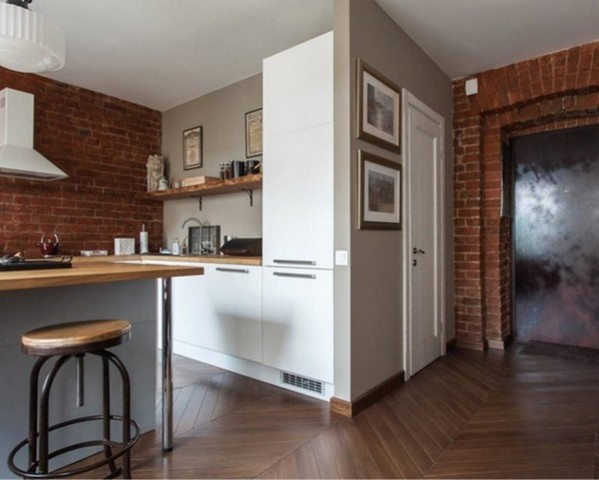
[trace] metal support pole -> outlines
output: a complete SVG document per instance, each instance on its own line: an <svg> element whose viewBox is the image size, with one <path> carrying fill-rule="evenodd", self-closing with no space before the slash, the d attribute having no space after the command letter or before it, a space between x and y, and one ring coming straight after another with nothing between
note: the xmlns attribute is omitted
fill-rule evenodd
<svg viewBox="0 0 599 480"><path fill-rule="evenodd" d="M75 356L76 360L77 391L76 402L76 407L82 407L84 404L84 380L84 354L80 354Z"/></svg>
<svg viewBox="0 0 599 480"><path fill-rule="evenodd" d="M162 426L163 430L162 445L163 452L170 452L173 448L173 393L172 370L172 329L171 306L171 278L162 278L162 379Z"/></svg>

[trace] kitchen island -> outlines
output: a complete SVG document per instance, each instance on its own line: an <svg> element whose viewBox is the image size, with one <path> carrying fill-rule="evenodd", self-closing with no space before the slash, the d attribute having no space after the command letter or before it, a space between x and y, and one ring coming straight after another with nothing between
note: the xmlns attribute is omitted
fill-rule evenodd
<svg viewBox="0 0 599 480"><path fill-rule="evenodd" d="M169 417L172 412L172 394L170 372L170 277L203 275L203 269L199 266L157 264L111 257L101 259L75 259L72 268L64 269L0 272L0 324L3 332L0 338L0 380L3 390L0 400L0 477L5 478L11 476L5 464L8 453L26 434L27 426L28 384L29 371L36 358L22 354L20 350L20 336L28 330L56 323L97 318L122 318L132 323L132 341L113 349L129 369L132 385L132 416L140 425L142 433L156 428L156 335L159 303L163 308L163 416L166 450L170 448L167 437L172 428ZM74 367L69 365L65 372L57 378L50 402L51 422L55 423L72 416L75 408ZM90 379L86 382L85 403L74 415L87 415L96 413L100 405L101 397L100 385L92 379L100 376L100 367L90 360L85 367ZM77 441L81 434L74 428L55 440L62 444ZM115 409L120 408L119 387L115 382L113 404ZM158 287L157 279L161 279L162 296ZM65 456L64 462L72 461L74 457ZM25 464L22 458L16 461L21 465Z"/></svg>
<svg viewBox="0 0 599 480"><path fill-rule="evenodd" d="M165 264L151 261L154 259L142 260L143 256L128 256L123 258L117 257L108 257L104 259L92 258L76 258L73 262L73 268L38 270L28 270L4 272L0 271L0 291L11 291L27 289L89 284L96 284L123 281L176 277L202 274L202 268L176 264Z"/></svg>

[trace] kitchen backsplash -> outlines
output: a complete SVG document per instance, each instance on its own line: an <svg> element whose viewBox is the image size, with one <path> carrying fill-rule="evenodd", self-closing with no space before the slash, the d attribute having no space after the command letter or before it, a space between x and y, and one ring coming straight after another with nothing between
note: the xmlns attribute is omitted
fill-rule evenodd
<svg viewBox="0 0 599 480"><path fill-rule="evenodd" d="M0 252L23 250L29 256L39 256L39 249L36 244L44 232L58 232L61 242L61 252L76 253L83 249L91 250L102 249L113 251L115 237L137 237L141 227L144 223L149 232L150 250L156 250L163 240L162 203L138 200L135 195L146 190L146 163L148 155L160 152L161 140L161 113L145 107L31 74L22 74L0 68L0 88L8 87L35 94L35 148L70 175L67 180L52 182L31 181L0 177Z"/></svg>

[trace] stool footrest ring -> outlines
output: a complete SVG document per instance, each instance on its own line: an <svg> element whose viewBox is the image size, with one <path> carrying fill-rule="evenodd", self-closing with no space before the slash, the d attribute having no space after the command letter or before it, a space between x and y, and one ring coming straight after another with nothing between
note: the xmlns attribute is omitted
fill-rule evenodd
<svg viewBox="0 0 599 480"><path fill-rule="evenodd" d="M135 421L130 419L130 425L133 430L133 434L127 441L119 442L113 441L109 439L100 439L81 442L64 447L48 454L49 459L57 457L65 453L79 449L97 446L105 446L118 448L117 451L99 461L89 465L72 470L65 470L65 466L47 473L41 473L35 472L38 466L37 462L32 465L26 470L17 467L14 462L14 458L21 449L29 444L28 438L22 441L10 452L8 459L8 466L12 472L24 478L40 479L53 478L63 478L81 474L111 463L115 460L123 455L134 446L139 438L140 432L139 427ZM72 419L49 427L48 431L52 431L75 424L103 420L103 415L95 415ZM123 422L123 417L119 415L110 415L110 420ZM121 473L119 468L119 471L113 472L106 478L112 478Z"/></svg>

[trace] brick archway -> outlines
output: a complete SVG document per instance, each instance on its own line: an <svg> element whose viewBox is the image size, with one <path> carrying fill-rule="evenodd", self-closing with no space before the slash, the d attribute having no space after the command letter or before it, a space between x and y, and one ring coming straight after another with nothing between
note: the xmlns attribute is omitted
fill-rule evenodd
<svg viewBox="0 0 599 480"><path fill-rule="evenodd" d="M502 144L512 136L599 123L599 41L586 45L490 71L478 75L479 94L467 97L464 91L465 78L454 82L454 205L456 338L458 345L474 349L504 348L512 335L511 292L511 223L509 217L501 215L502 175Z"/></svg>

